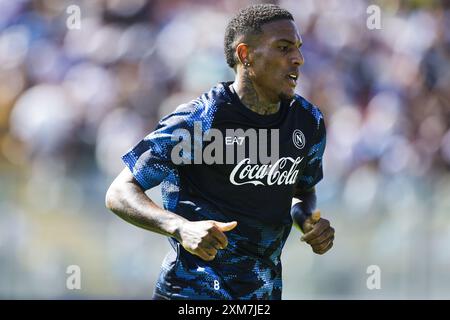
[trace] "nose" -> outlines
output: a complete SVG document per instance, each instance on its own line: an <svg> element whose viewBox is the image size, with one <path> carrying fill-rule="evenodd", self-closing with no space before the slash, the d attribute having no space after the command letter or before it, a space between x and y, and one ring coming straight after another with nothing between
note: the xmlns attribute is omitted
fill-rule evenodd
<svg viewBox="0 0 450 320"><path fill-rule="evenodd" d="M292 63L297 66L302 66L304 63L304 58L300 49L300 47L297 51L296 49L296 53L292 59Z"/></svg>

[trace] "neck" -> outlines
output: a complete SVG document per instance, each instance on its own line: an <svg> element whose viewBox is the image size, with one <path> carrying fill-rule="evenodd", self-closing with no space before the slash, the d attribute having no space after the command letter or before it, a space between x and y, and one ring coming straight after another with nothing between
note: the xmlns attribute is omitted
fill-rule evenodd
<svg viewBox="0 0 450 320"><path fill-rule="evenodd" d="M244 73L240 75L240 74L237 75L233 84L234 89L239 97L241 101L246 107L255 112L262 115L267 115L275 113L279 110L280 105L280 101L274 102L270 101L259 93L253 83L248 76L248 75L244 70Z"/></svg>

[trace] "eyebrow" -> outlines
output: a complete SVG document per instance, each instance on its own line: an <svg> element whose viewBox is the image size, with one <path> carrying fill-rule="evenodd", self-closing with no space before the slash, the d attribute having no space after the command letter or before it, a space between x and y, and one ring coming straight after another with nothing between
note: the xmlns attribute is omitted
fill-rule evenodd
<svg viewBox="0 0 450 320"><path fill-rule="evenodd" d="M296 43L290 40L286 39L279 39L275 41L278 42L284 42L288 43L292 45L296 45ZM303 42L302 41L298 41L300 42L299 47L300 48L303 44Z"/></svg>

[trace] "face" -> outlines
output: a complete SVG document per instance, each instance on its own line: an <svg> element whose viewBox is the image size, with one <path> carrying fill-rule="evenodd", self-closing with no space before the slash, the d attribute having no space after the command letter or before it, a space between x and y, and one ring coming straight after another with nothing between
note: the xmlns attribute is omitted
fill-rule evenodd
<svg viewBox="0 0 450 320"><path fill-rule="evenodd" d="M270 101L275 102L284 99L293 97L299 74L299 68L304 62L303 56L300 50L302 42L298 29L294 22L290 20L279 20L262 25L262 34L258 35L249 49L249 58L250 64L249 71L250 77L256 90Z"/></svg>

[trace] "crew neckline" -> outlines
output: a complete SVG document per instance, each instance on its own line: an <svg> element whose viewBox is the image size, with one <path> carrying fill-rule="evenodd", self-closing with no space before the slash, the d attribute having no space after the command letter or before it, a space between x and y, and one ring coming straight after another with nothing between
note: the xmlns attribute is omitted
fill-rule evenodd
<svg viewBox="0 0 450 320"><path fill-rule="evenodd" d="M250 109L242 103L238 95L235 91L232 85L235 82L231 81L223 83L223 85L228 94L230 95L232 104L236 106L239 111L245 114L256 121L261 123L270 123L278 119L282 116L283 112L286 108L286 102L283 100L280 101L280 106L276 113L265 115L260 114Z"/></svg>

